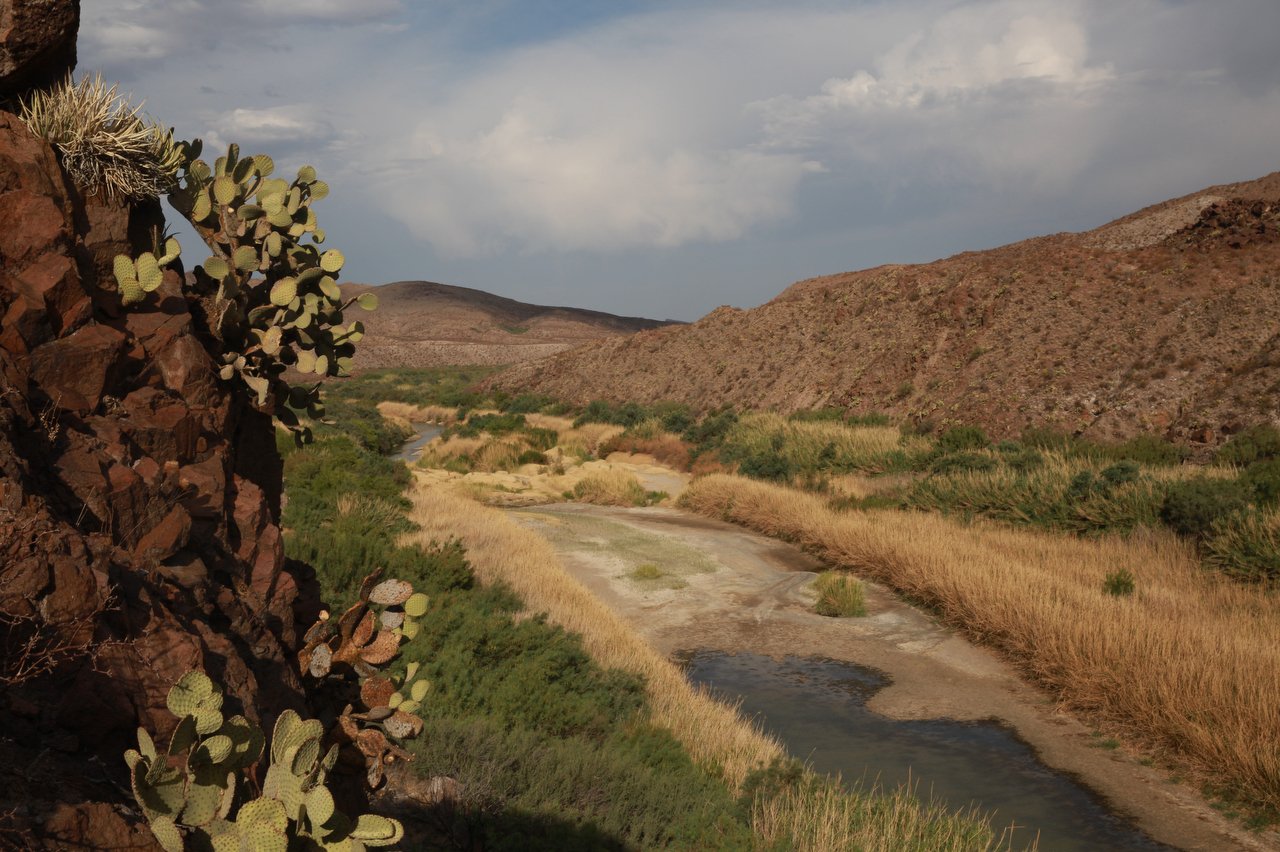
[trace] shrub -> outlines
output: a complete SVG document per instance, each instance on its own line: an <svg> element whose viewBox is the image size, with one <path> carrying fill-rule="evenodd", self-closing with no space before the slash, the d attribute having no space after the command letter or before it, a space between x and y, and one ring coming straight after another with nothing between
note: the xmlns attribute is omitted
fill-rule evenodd
<svg viewBox="0 0 1280 852"><path fill-rule="evenodd" d="M1272 506L1280 504L1280 458L1258 461L1250 465L1240 476L1240 481L1252 491L1255 502L1261 506Z"/></svg>
<svg viewBox="0 0 1280 852"><path fill-rule="evenodd" d="M1249 428L1233 436L1216 454L1216 460L1221 463L1243 466L1248 466L1257 461L1280 458L1280 431L1268 424L1260 424Z"/></svg>
<svg viewBox="0 0 1280 852"><path fill-rule="evenodd" d="M722 445L725 438L738 421L738 414L731 409L727 408L709 414L685 430L682 436L685 440L694 445L696 456Z"/></svg>
<svg viewBox="0 0 1280 852"><path fill-rule="evenodd" d="M1214 523L1211 536L1204 542L1205 565L1239 580L1274 584L1280 581L1280 510L1272 509L1263 511L1253 510L1243 514L1220 519Z"/></svg>
<svg viewBox="0 0 1280 852"><path fill-rule="evenodd" d="M1069 450L1076 441L1072 436L1064 432L1046 427L1028 427L1022 432L1021 441L1024 445L1039 449L1063 452Z"/></svg>
<svg viewBox="0 0 1280 852"><path fill-rule="evenodd" d="M1135 589L1135 578L1128 569L1122 568L1116 571L1110 572L1105 576L1103 584L1103 591L1107 594L1118 597L1131 595Z"/></svg>
<svg viewBox="0 0 1280 852"><path fill-rule="evenodd" d="M860 617L866 615L863 585L856 579L834 571L826 571L819 574L814 587L819 597L813 609L818 614L831 617Z"/></svg>
<svg viewBox="0 0 1280 852"><path fill-rule="evenodd" d="M516 462L520 465L533 464L541 465L546 463L546 457L544 453L531 449L523 451L519 456Z"/></svg>
<svg viewBox="0 0 1280 852"><path fill-rule="evenodd" d="M531 393L523 393L504 402L499 408L502 412L522 414L539 412L544 408L554 403L552 398L541 394Z"/></svg>
<svg viewBox="0 0 1280 852"><path fill-rule="evenodd" d="M989 439L981 428L973 426L957 426L947 430L938 437L938 447L941 452L948 453L953 453L970 450L984 449L990 445Z"/></svg>
<svg viewBox="0 0 1280 852"><path fill-rule="evenodd" d="M795 469L789 460L777 451L759 451L738 459L738 472L742 475L757 479L780 482L789 482L795 474Z"/></svg>
<svg viewBox="0 0 1280 852"><path fill-rule="evenodd" d="M642 581L651 580L656 580L662 577L663 573L658 566L650 563L646 563L638 566L632 571L630 576L634 579Z"/></svg>
<svg viewBox="0 0 1280 852"><path fill-rule="evenodd" d="M1155 435L1141 434L1130 439L1117 446L1106 448L1105 452L1111 458L1134 461L1143 464L1155 466L1179 465L1186 460L1188 453L1186 448L1173 444Z"/></svg>
<svg viewBox="0 0 1280 852"><path fill-rule="evenodd" d="M1215 522L1220 522L1244 510L1248 504L1251 496L1247 487L1239 481L1201 478L1196 478L1170 484L1160 510L1160 518L1165 524L1178 533L1200 539L1206 538L1211 532Z"/></svg>
<svg viewBox="0 0 1280 852"><path fill-rule="evenodd" d="M935 459L930 466L930 471L935 474L945 475L949 474L993 470L997 465L997 460L992 456L976 452L951 452Z"/></svg>

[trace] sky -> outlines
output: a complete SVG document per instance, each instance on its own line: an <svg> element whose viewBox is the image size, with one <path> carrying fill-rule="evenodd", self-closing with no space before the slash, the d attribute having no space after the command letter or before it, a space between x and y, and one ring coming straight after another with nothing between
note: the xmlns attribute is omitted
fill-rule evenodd
<svg viewBox="0 0 1280 852"><path fill-rule="evenodd" d="M891 263L921 262L1047 233L1088 229L1158 201L1280 169L1280 4L1272 0L886 0L879 2L709 0L83 0L77 75L100 72L181 138L201 137L210 158L229 143L273 156L281 173L312 163L333 191L316 209L329 241L348 257L343 279L378 284L411 278L472 287L529 302L589 308L627 315L692 320L723 304L751 308L800 279ZM188 265L204 258L192 233L180 232Z"/></svg>

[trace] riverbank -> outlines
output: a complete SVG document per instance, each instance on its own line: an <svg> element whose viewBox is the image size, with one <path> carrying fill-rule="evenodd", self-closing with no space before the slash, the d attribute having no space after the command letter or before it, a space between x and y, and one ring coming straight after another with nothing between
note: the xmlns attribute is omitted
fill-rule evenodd
<svg viewBox="0 0 1280 852"><path fill-rule="evenodd" d="M775 657L819 657L875 667L892 680L867 703L870 710L892 719L1000 720L1011 726L1049 766L1076 776L1158 840L1186 850L1270 849L1265 840L1222 818L1190 788L1170 782L1168 774L1123 754L1018 676L1014 668L874 582L866 583L868 618L832 619L814 615L808 585L821 563L795 547L725 523L664 508L624 509L578 505L555 505L511 512L513 518L549 540L567 571L664 656L692 649L755 653ZM667 576L637 581L634 568L649 562ZM695 570L711 555L713 570Z"/></svg>

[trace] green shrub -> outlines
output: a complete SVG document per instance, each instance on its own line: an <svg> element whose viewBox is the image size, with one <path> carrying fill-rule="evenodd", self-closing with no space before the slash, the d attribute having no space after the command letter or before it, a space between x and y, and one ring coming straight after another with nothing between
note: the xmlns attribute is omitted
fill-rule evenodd
<svg viewBox="0 0 1280 852"><path fill-rule="evenodd" d="M866 615L866 611L863 586L857 579L834 571L826 571L819 574L814 586L818 596L814 609L817 614L832 617L860 617Z"/></svg>
<svg viewBox="0 0 1280 852"><path fill-rule="evenodd" d="M541 394L531 393L524 393L504 401L502 405L498 406L501 412L522 414L539 412L555 402L552 398Z"/></svg>
<svg viewBox="0 0 1280 852"><path fill-rule="evenodd" d="M506 435L513 432L525 430L527 426L524 414L506 413L504 414L472 414L463 422L450 427L443 432L441 437L478 437L482 432L497 436Z"/></svg>
<svg viewBox="0 0 1280 852"><path fill-rule="evenodd" d="M1213 525L1211 534L1204 543L1204 561L1206 566L1240 580L1273 584L1280 583L1280 513L1273 509L1268 511L1251 510L1244 513L1219 519Z"/></svg>
<svg viewBox="0 0 1280 852"><path fill-rule="evenodd" d="M984 449L991 444L983 429L973 426L957 426L947 430L940 435L937 440L939 451L945 453L955 453L964 451Z"/></svg>
<svg viewBox="0 0 1280 852"><path fill-rule="evenodd" d="M696 423L691 425L682 433L682 437L694 446L694 454L698 455L721 446L725 438L737 423L739 418L736 412L727 408L706 415Z"/></svg>
<svg viewBox="0 0 1280 852"><path fill-rule="evenodd" d="M1153 466L1165 466L1182 464L1189 454L1186 448L1173 444L1155 435L1141 434L1113 447L1106 448L1104 453L1111 458L1131 461Z"/></svg>
<svg viewBox="0 0 1280 852"><path fill-rule="evenodd" d="M1251 495L1249 489L1239 481L1218 479L1196 478L1170 484L1160 511L1160 518L1165 524L1178 533L1200 539L1207 537L1212 531L1213 525L1243 511L1249 503Z"/></svg>
<svg viewBox="0 0 1280 852"><path fill-rule="evenodd" d="M1073 436L1059 430L1043 427L1028 427L1022 432L1021 443L1027 446L1043 450L1063 452L1069 451L1075 442Z"/></svg>
<svg viewBox="0 0 1280 852"><path fill-rule="evenodd" d="M1242 474L1240 479L1253 493L1254 501L1262 506L1272 506L1280 504L1280 458L1273 458L1254 462Z"/></svg>
<svg viewBox="0 0 1280 852"><path fill-rule="evenodd" d="M544 453L531 449L523 451L519 456L516 462L520 465L533 464L541 465L546 463L546 457Z"/></svg>
<svg viewBox="0 0 1280 852"><path fill-rule="evenodd" d="M1019 447L1016 451L1005 453L1003 462L1016 472L1024 473L1041 467L1044 463L1044 456L1040 451L1030 448Z"/></svg>
<svg viewBox="0 0 1280 852"><path fill-rule="evenodd" d="M1247 466L1259 461L1280 458L1280 431L1268 424L1258 424L1235 435L1216 452L1216 459L1219 463Z"/></svg>
<svg viewBox="0 0 1280 852"><path fill-rule="evenodd" d="M986 471L994 469L998 464L996 458L979 452L962 452L949 453L938 457L932 461L929 468L932 473L942 475L961 473Z"/></svg>
<svg viewBox="0 0 1280 852"><path fill-rule="evenodd" d="M1104 579L1103 586L1103 591L1107 594L1118 597L1131 595L1135 589L1135 577L1128 569L1122 568L1116 571L1108 573Z"/></svg>
<svg viewBox="0 0 1280 852"><path fill-rule="evenodd" d="M531 446L535 449L541 451L546 451L557 445L559 436L555 430L541 427L526 427L522 433Z"/></svg>

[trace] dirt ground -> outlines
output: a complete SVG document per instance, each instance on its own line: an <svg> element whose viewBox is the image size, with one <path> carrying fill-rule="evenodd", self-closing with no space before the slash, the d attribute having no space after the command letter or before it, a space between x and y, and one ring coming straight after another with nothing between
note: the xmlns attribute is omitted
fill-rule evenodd
<svg viewBox="0 0 1280 852"><path fill-rule="evenodd" d="M566 568L663 653L702 649L784 656L817 656L875 667L893 679L868 705L872 710L897 719L999 719L1014 727L1050 767L1075 775L1159 841L1186 850L1277 849L1275 835L1259 836L1229 822L1186 785L1173 782L1166 771L1144 765L1122 751L1100 748L1098 734L1057 708L1049 696L1021 681L1012 667L876 584L865 581L868 616L835 620L813 614L810 585L821 564L796 548L731 525L692 516L671 508L620 509L576 504L556 504L510 510L513 518L548 538L561 555Z"/></svg>

